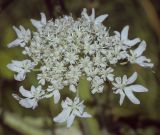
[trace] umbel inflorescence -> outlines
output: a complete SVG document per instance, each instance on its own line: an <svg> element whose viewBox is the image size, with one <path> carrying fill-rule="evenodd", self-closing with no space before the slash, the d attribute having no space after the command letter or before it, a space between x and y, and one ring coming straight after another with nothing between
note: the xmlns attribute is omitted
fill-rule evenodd
<svg viewBox="0 0 160 135"><path fill-rule="evenodd" d="M19 104L26 108L30 108L35 109L38 105L38 101L45 98L54 98L54 103L58 103L60 99L60 94L63 90L64 87L68 87L75 97L73 100L68 97L61 103L63 109L61 113L53 119L56 122L63 122L67 121L67 127L71 126L76 116L86 118L92 116L84 111L85 106L78 96L77 91L77 86L81 77L85 76L90 83L90 90L92 94L102 93L104 88L104 82L109 81L113 86L113 93L120 95L120 106L123 102L126 95L129 100L135 104L139 104L141 102L132 94L135 92L147 92L148 89L138 84L133 84L137 78L137 72L133 73L128 79L126 75L122 77L115 77L114 72L114 68L119 62L124 60L132 64L137 64L142 67L152 68L153 66L151 60L142 55L146 48L146 42L137 38L130 40L128 37L129 26L124 27L121 32L114 31L114 34L110 34L109 31L102 23L108 16L107 14L96 17L94 9L92 9L92 14L89 16L86 9L82 10L81 17L76 20L74 20L72 16L64 16L61 18L47 21L44 13L41 13L41 20L37 20L31 19L32 24L36 29L36 31L26 30L23 26L19 26L19 28L13 27L18 37L15 40L8 44L8 47L14 47L19 46L23 49L22 53L26 56L26 59L21 61L16 60L12 60L12 63L7 65L9 69L15 72L14 78L19 81L23 81L28 73L33 71L37 71L38 87L32 86L30 90L25 90L22 85L19 90L23 97L13 94L14 98L19 101Z"/></svg>

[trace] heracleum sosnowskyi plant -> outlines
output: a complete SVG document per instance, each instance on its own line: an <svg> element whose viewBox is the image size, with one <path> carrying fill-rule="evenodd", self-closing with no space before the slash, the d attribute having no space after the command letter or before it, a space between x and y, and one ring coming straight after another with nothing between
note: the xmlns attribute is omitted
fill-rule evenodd
<svg viewBox="0 0 160 135"><path fill-rule="evenodd" d="M85 76L90 83L90 89L92 94L103 93L104 83L108 80L113 86L113 93L121 95L119 102L121 106L126 96L133 104L138 104L141 102L134 96L134 92L146 92L149 90L140 84L133 84L137 78L137 72L134 72L128 79L126 75L122 77L115 77L114 71L114 67L124 60L131 64L137 64L142 67L147 68L152 68L153 66L151 60L142 55L146 48L146 42L137 38L130 40L128 37L129 26L124 27L121 32L115 31L111 35L108 29L101 23L108 17L107 13L98 17L95 17L95 10L92 8L92 14L89 16L86 9L82 10L81 17L76 20L71 16L64 16L53 21L52 19L47 21L45 14L41 12L41 20L37 20L31 19L31 23L36 29L36 31L32 31L21 26L18 28L14 26L13 28L18 36L15 40L8 44L8 48L20 46L23 50L22 52L25 56L25 60L12 60L11 64L6 65L8 68L16 73L13 77L18 81L23 81L29 72L37 71L37 86L31 86L31 90L27 90L21 86L18 90L23 97L17 96L19 95L13 93L13 97L18 100L20 105L26 108L30 108L35 109L38 105L38 101L45 98L54 98L54 102L55 104L60 102L61 93L66 85L76 98L72 99L68 97L63 101L61 103L63 111L59 115L53 118L53 121L61 123L67 121L67 127L70 127L76 117L88 118L92 116L83 110L85 107L78 94L77 86L81 76ZM44 85L48 87L46 90Z"/></svg>

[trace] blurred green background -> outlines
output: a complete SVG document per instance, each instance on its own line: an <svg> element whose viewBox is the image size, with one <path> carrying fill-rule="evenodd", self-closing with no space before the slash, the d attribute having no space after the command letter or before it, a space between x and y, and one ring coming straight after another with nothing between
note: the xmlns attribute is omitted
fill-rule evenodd
<svg viewBox="0 0 160 135"><path fill-rule="evenodd" d="M160 135L160 70L159 71L160 65L160 0L0 0L0 135ZM13 73L6 68L6 65L13 59L22 60L23 58L20 48L7 49L7 44L13 40L16 36L16 35L12 28L13 25L17 26L22 25L26 28L34 29L30 22L30 18L40 18L40 12L45 12L48 19L55 18L64 14L71 14L75 17L79 17L84 7L88 9L95 8L97 15L108 13L110 15L104 23L107 27L111 27L111 31L116 30L120 31L126 24L130 25L130 32L129 34L130 38L137 37L146 40L148 45L145 54L146 56L151 58L155 66L152 70L144 69L136 65L132 65L127 64L123 68L119 67L115 70L117 75L121 75L125 73L131 75L135 70L140 74L137 82L142 84L148 88L150 92L136 95L141 101L141 105L134 105L126 98L121 108L118 102L119 96L112 94L111 88L110 84L106 84L106 89L103 94L99 94L92 96L89 92L89 85L83 77L81 80L79 86L81 99L84 99L88 110L94 117L90 119L76 119L72 128L68 129L63 125L58 125L52 122L52 118L58 114L61 110L60 105L55 105L52 99L41 101L35 110L22 108L11 96L12 93L17 93L20 85L22 85L26 88L29 88L33 84L37 85L34 74L27 76L26 80L22 82L13 81ZM65 97L65 92L62 96Z"/></svg>

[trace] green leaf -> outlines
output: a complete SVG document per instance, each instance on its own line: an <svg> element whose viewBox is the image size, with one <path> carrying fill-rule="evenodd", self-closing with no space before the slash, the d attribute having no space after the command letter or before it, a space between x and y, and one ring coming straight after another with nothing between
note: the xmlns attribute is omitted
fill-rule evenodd
<svg viewBox="0 0 160 135"><path fill-rule="evenodd" d="M80 79L78 86L78 89L77 87L79 94L79 96L84 100L90 100L91 98L90 87L89 80L88 82L85 76L82 76Z"/></svg>

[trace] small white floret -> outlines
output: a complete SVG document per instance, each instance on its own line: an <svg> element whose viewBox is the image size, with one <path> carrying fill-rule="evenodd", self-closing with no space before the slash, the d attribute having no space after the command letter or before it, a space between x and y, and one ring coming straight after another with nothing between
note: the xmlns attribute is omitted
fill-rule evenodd
<svg viewBox="0 0 160 135"><path fill-rule="evenodd" d="M62 123L66 121L67 122L67 126L68 128L72 125L75 118L76 117L86 118L90 118L92 116L86 112L84 112L84 108L83 101L80 102L79 98L77 96L74 100L73 102L70 98L67 97L65 101L62 101L62 106L63 110L62 111L58 116L54 117L53 121L54 120L56 122Z"/></svg>
<svg viewBox="0 0 160 135"><path fill-rule="evenodd" d="M127 96L130 101L135 104L140 104L140 102L138 98L137 99L133 93L134 92L147 92L148 90L148 89L141 85L137 84L131 84L134 83L137 78L137 74L136 72L132 74L132 76L127 79L127 77L128 76L124 75L123 78L117 77L115 78L115 82L112 82L113 86L114 86L113 89L115 94L120 94L120 100L119 102L121 106L124 100L125 96Z"/></svg>
<svg viewBox="0 0 160 135"><path fill-rule="evenodd" d="M40 31L42 27L43 27L47 24L47 20L45 14L44 13L40 13L41 17L41 20L40 21L33 19L31 19L32 25L38 29L36 30L39 30Z"/></svg>
<svg viewBox="0 0 160 135"><path fill-rule="evenodd" d="M14 26L13 27L13 28L15 31L18 37L16 38L18 39L16 39L10 43L8 45L9 48L13 47L18 46L24 47L29 41L31 38L31 33L29 29L25 30L25 28L24 27L20 25L19 28L19 29Z"/></svg>

